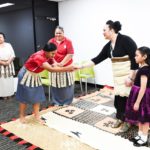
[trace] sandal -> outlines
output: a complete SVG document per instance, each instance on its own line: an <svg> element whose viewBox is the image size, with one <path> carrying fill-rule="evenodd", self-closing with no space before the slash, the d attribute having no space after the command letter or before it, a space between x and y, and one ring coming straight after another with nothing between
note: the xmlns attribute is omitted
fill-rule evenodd
<svg viewBox="0 0 150 150"><path fill-rule="evenodd" d="M127 132L129 130L130 126L130 124L126 122L124 122L121 128L120 132Z"/></svg>
<svg viewBox="0 0 150 150"><path fill-rule="evenodd" d="M112 126L112 128L117 128L121 126L122 122L121 120L117 119L117 120Z"/></svg>

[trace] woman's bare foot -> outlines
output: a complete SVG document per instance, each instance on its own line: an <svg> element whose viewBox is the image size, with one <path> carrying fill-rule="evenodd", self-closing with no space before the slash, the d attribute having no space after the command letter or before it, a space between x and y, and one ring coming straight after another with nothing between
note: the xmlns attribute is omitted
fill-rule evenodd
<svg viewBox="0 0 150 150"><path fill-rule="evenodd" d="M22 124L23 124L27 123L26 119L24 118L26 117L20 117L20 119L19 119Z"/></svg>
<svg viewBox="0 0 150 150"><path fill-rule="evenodd" d="M46 122L39 117L35 117L36 121L40 124L44 125L45 123Z"/></svg>

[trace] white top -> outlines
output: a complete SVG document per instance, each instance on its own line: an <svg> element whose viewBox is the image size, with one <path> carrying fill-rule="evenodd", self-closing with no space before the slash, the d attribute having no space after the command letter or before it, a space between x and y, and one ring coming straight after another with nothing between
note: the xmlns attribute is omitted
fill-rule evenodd
<svg viewBox="0 0 150 150"><path fill-rule="evenodd" d="M10 43L7 43L5 41L2 47L0 47L0 60L6 61L10 59L10 58L14 58L15 56L14 50L13 49ZM7 75L8 76L16 74L15 73L13 62L12 62L7 66L0 65L0 73L1 75L5 75L6 76Z"/></svg>
<svg viewBox="0 0 150 150"><path fill-rule="evenodd" d="M4 46L5 47L0 47L0 60L9 60L7 59L11 58L15 57L15 54L13 49L10 43L6 43L5 41Z"/></svg>

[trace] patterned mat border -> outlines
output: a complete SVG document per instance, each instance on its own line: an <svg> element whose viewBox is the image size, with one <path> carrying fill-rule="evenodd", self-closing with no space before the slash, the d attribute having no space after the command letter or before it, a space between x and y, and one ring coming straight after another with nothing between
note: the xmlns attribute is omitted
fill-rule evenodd
<svg viewBox="0 0 150 150"><path fill-rule="evenodd" d="M0 134L1 134L6 137L7 137L12 141L16 142L19 146L20 145L26 146L24 147L28 150L44 150L40 148L35 145L34 145L31 143L27 141L26 141L23 139L10 132L2 127L1 125L6 123L8 122L0 122ZM13 120L9 120L12 121L17 120L15 119L11 119Z"/></svg>
<svg viewBox="0 0 150 150"><path fill-rule="evenodd" d="M22 138L19 137L5 129L1 126L1 125L11 121L14 121L19 118L14 118L5 122L0 122L0 134L4 136L9 138L10 140L15 142L19 145L21 145L25 146L27 150L43 150L43 149L27 141ZM39 111L45 110L54 106L50 106L48 107L44 107ZM30 113L26 115L32 115L32 113L30 114ZM60 108L56 108L56 110L58 109Z"/></svg>

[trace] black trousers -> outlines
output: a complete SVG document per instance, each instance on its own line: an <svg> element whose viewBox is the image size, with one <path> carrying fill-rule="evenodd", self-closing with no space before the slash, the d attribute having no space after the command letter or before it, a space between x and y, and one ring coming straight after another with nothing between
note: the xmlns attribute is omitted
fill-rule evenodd
<svg viewBox="0 0 150 150"><path fill-rule="evenodd" d="M116 118L121 120L124 121L125 119L125 110L127 101L127 97L115 96L114 105L116 109Z"/></svg>

